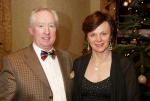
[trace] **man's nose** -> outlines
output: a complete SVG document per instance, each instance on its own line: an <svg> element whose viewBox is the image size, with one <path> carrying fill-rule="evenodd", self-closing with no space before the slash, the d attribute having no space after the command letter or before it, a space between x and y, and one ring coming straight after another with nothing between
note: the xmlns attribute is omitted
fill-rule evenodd
<svg viewBox="0 0 150 101"><path fill-rule="evenodd" d="M45 27L45 34L49 34L50 32L50 31L49 27Z"/></svg>

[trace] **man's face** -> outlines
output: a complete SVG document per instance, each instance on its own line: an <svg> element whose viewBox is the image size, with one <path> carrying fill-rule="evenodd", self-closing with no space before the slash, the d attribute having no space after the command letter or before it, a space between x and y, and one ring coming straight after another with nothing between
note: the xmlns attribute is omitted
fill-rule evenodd
<svg viewBox="0 0 150 101"><path fill-rule="evenodd" d="M36 45L44 50L48 50L47 51L51 49L52 48L56 38L56 24L55 19L52 13L51 13L47 11L41 11L35 14L35 18L33 24L30 26L29 31L33 37L33 41Z"/></svg>

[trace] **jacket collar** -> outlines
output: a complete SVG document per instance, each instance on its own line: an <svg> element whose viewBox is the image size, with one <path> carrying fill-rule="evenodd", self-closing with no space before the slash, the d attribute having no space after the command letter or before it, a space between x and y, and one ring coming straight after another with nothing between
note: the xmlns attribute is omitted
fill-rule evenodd
<svg viewBox="0 0 150 101"><path fill-rule="evenodd" d="M27 65L28 63L28 65L35 75L48 87L49 87L49 84L45 74L40 63L38 58L31 44L26 50L25 52L25 56L26 60L25 61Z"/></svg>
<svg viewBox="0 0 150 101"><path fill-rule="evenodd" d="M31 69L35 75L37 75L38 78L48 87L50 87L46 76L43 69L42 68L42 67L38 58L34 50L32 45L30 45L25 52L25 56L26 60L25 61ZM60 68L61 70L64 83L65 89L66 91L66 81L67 75L65 75L67 71L64 66L64 61L63 63L64 59L61 53L57 50L54 51L56 51L56 55L57 55L60 66Z"/></svg>

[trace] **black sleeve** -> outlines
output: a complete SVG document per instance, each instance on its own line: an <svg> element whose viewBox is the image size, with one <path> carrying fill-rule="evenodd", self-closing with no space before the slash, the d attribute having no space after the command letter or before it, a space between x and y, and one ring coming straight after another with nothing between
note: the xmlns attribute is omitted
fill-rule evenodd
<svg viewBox="0 0 150 101"><path fill-rule="evenodd" d="M137 79L137 75L135 69L134 63L132 62L133 61L125 58L124 58L121 64L121 66L122 64L124 68L123 69L125 80L126 89L127 97L127 101L141 101L140 98L139 84Z"/></svg>
<svg viewBox="0 0 150 101"><path fill-rule="evenodd" d="M72 93L72 101L77 101L78 97L77 99L78 95L78 91L77 93L78 89L78 85L77 81L78 83L77 76L77 61L76 59L73 63L73 67L74 75L74 79Z"/></svg>

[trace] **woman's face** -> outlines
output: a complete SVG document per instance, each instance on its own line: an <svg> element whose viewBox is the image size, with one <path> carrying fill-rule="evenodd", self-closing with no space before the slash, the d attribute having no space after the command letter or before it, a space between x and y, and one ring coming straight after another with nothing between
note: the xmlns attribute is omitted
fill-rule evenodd
<svg viewBox="0 0 150 101"><path fill-rule="evenodd" d="M104 52L108 50L109 44L111 40L111 31L109 23L105 21L106 22L104 22L100 25L94 30L88 33L87 35L87 39L92 49L92 51L99 52L100 53Z"/></svg>

